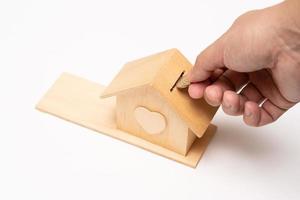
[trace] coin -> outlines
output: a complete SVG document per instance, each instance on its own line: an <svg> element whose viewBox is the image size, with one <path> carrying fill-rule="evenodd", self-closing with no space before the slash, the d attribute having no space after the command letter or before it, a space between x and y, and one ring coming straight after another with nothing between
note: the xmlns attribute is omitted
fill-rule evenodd
<svg viewBox="0 0 300 200"><path fill-rule="evenodd" d="M190 81L188 79L186 75L184 76L182 76L179 80L176 85L176 87L181 89L186 88L190 85Z"/></svg>

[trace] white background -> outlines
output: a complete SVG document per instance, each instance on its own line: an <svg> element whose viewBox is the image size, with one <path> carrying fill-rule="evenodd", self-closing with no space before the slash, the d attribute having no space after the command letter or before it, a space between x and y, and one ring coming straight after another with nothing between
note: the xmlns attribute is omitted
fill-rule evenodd
<svg viewBox="0 0 300 200"><path fill-rule="evenodd" d="M300 109L299 105L287 112L277 123L261 128L251 128L244 125L240 117L228 117L220 110L213 121L220 129L196 169L192 169L122 142L34 110L34 105L64 70L107 85L124 63L133 59L174 47L178 48L193 62L199 52L212 42L226 30L237 16L250 9L262 8L273 4L278 1L256 0L240 1L236 0L218 1L214 0L176 1L146 1L54 0L44 1L38 0L32 1L0 0L0 200L27 199L33 200L58 199L180 199L265 199L300 199L300 126L299 121Z"/></svg>

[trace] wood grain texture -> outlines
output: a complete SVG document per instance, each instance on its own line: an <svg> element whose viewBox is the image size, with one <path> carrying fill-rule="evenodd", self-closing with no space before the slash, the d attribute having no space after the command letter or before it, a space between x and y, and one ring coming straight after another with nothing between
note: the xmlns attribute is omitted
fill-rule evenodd
<svg viewBox="0 0 300 200"><path fill-rule="evenodd" d="M186 155L192 143L197 137L189 131L189 127L187 125L162 97L156 90L148 86L144 86L133 89L126 92L117 96L116 111L116 115L117 125L118 129L128 132L153 143L164 147L181 154ZM135 119L134 114L135 109L140 106L145 107L150 110L154 112L159 112L165 117L166 121L166 127L161 134L153 135L147 133L140 125ZM148 119L148 121L154 127L156 126L155 121Z"/></svg>
<svg viewBox="0 0 300 200"><path fill-rule="evenodd" d="M132 61L125 64L120 71L107 87L106 87L100 97L105 97L114 96L119 94L129 89L130 89L151 84L154 79L157 75L161 68L165 63L169 61L173 54L173 50L168 50Z"/></svg>
<svg viewBox="0 0 300 200"><path fill-rule="evenodd" d="M116 127L115 114L115 98L113 97L105 99L99 99L99 94L103 91L104 87L95 83L79 77L64 73L60 77L39 102L36 107L39 110L56 116L96 131L121 140L176 161L191 167L196 167L198 162L203 154L206 147L216 131L216 127L211 124L204 135L201 139L196 139L186 156L177 153L133 135L123 131L121 131Z"/></svg>
<svg viewBox="0 0 300 200"><path fill-rule="evenodd" d="M141 126L146 133L157 135L155 134L160 134L165 130L166 126L166 121L165 117L161 113L148 110L147 108L142 106L139 106L135 108L134 112L134 116L139 125Z"/></svg>
<svg viewBox="0 0 300 200"><path fill-rule="evenodd" d="M218 108L210 106L204 99L193 99L188 95L187 89L183 90L175 87L170 93L170 89L184 70L186 72L192 69L192 65L178 50L174 50L172 56L168 62L161 68L151 86L158 91L166 100L168 103L175 111L187 124L190 129L200 138L205 132L210 123Z"/></svg>
<svg viewBox="0 0 300 200"><path fill-rule="evenodd" d="M210 123L218 108L219 107L213 107L206 103L205 99L198 99L196 100L189 97L186 89L179 89L175 87L172 91L170 90L183 72L191 71L192 65L177 49L171 49L166 51L156 54L134 61L127 63L109 85L102 94L101 97L107 97L115 95L118 96L126 93L132 90L136 90L141 87L149 86L160 93L167 103L172 107L182 120L186 122L189 128L199 137L203 135Z"/></svg>

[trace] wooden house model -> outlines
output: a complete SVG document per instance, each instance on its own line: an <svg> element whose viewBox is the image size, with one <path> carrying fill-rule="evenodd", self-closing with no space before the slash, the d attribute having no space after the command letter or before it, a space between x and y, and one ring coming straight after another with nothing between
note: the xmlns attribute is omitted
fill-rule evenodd
<svg viewBox="0 0 300 200"><path fill-rule="evenodd" d="M46 112L88 128L105 134L174 160L192 167L196 166L215 131L216 127L210 124L213 117L217 110L217 108L209 106L203 99L193 99L189 97L186 89L177 89L176 84L183 75L192 68L191 63L176 49L172 49L124 64L125 65L111 83L106 87L79 77L64 72L39 102L36 107L41 111Z"/></svg>
<svg viewBox="0 0 300 200"><path fill-rule="evenodd" d="M186 90L180 90L175 87L176 82L180 76L191 69L191 65L187 59L176 49L173 49L130 62L125 65L113 80L105 89L101 96L103 98L105 97L116 96L116 121L118 129L125 131L134 135L183 155L187 154L191 146L197 137L200 139L207 129L217 109L208 105L203 99L198 100L194 100L189 97Z"/></svg>

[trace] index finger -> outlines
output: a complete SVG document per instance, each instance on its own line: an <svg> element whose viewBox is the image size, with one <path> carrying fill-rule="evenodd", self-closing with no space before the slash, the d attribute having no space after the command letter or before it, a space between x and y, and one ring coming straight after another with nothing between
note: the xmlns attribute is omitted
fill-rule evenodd
<svg viewBox="0 0 300 200"><path fill-rule="evenodd" d="M224 61L223 57L224 53L224 49L223 45L222 38L220 38L208 47L202 52L198 55L194 66L191 71L188 72L188 77L191 83L200 82L207 80L213 73L216 69L225 67L224 66Z"/></svg>

